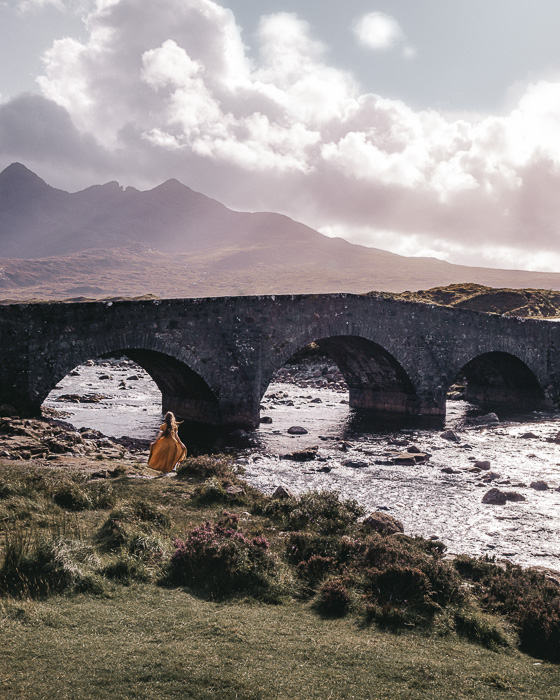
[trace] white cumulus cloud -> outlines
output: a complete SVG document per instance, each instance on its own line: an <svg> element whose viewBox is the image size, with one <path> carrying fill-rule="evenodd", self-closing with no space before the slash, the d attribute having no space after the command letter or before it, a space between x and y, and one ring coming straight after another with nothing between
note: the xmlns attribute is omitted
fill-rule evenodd
<svg viewBox="0 0 560 700"><path fill-rule="evenodd" d="M404 40L405 35L396 19L389 15L379 12L372 12L364 15L355 22L353 28L354 32L360 43L369 48L375 50L386 50L392 48L396 44Z"/></svg>
<svg viewBox="0 0 560 700"><path fill-rule="evenodd" d="M324 231L364 244L414 254L424 251L457 262L526 266L528 261L543 266L560 254L560 139L557 128L560 118L560 83L542 81L528 86L509 115L452 117L434 110L417 111L400 101L362 92L353 76L329 63L326 47L314 37L310 26L294 13L278 13L262 17L257 36L258 48L250 54L233 12L210 0L98 0L87 19L87 40L58 39L44 55L44 71L40 79L43 122L31 121L39 144L41 131L56 133L58 147L72 160L72 184L77 182L73 152L89 154L89 168L101 177L125 179L123 184L154 185L172 176L238 209L280 211ZM360 26L372 49L404 45L406 39L396 21L386 15L369 13ZM13 101L0 112L0 135L14 157L29 150L18 126L19 110L30 120L30 103ZM40 151L52 163L52 147ZM43 120L53 120L50 132Z"/></svg>

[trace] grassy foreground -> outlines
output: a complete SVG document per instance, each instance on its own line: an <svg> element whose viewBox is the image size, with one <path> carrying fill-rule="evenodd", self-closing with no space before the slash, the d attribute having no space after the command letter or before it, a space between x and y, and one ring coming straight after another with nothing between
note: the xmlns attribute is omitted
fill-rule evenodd
<svg viewBox="0 0 560 700"><path fill-rule="evenodd" d="M521 585L528 600L542 581L516 575L502 579L502 570L487 562L461 559L458 572L440 556L439 544L395 534L363 531L356 504L318 495L274 502L253 491L235 476L225 460L190 459L180 477L142 478L154 474L140 465L113 470L111 479L90 479L88 474L32 462L0 462L0 697L5 698L478 698L560 698L560 666L518 651L521 618L511 612ZM553 596L545 620L552 643L556 638Z"/></svg>
<svg viewBox="0 0 560 700"><path fill-rule="evenodd" d="M211 603L178 590L169 590L149 584L115 589L100 598L82 595L73 598L57 597L47 601L10 603L4 610L0 632L2 664L0 675L4 698L318 698L506 698L558 698L558 668L513 651L496 653L451 636L446 638L410 631L398 634L363 627L351 618L325 620L317 616L307 605L291 602L276 607L244 603Z"/></svg>

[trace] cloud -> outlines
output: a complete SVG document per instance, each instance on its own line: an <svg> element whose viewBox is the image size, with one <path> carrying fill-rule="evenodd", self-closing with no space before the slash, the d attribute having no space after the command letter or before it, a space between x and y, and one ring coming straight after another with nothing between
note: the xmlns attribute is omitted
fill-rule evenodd
<svg viewBox="0 0 560 700"><path fill-rule="evenodd" d="M60 39L44 54L44 73L39 79L43 98L26 96L0 106L0 152L6 157L45 164L40 173L53 172L53 184L74 188L89 177L125 180L122 184L154 185L172 176L236 209L278 211L353 241L413 254L426 250L452 261L522 267L529 263L545 266L560 255L560 144L556 127L560 120L560 83L541 81L528 86L508 115L455 117L432 110L417 111L402 102L363 92L352 75L329 64L327 48L313 37L310 26L294 13L277 13L261 18L254 55L249 52L232 12L210 0L162 0L157 4L136 0L99 0L87 19L88 40ZM384 41L404 43L404 36L394 32Z"/></svg>
<svg viewBox="0 0 560 700"><path fill-rule="evenodd" d="M366 14L361 17L354 23L353 30L360 43L366 47L378 51L384 51L392 48L397 44L404 40L405 36L399 24L393 17L380 12L372 12Z"/></svg>
<svg viewBox="0 0 560 700"><path fill-rule="evenodd" d="M42 9L46 7L52 7L60 11L64 11L66 9L64 0L19 0L17 8L22 14Z"/></svg>

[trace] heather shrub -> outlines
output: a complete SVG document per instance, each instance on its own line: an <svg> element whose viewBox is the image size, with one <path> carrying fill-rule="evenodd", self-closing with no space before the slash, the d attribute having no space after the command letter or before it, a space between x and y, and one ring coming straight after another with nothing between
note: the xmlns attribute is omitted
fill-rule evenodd
<svg viewBox="0 0 560 700"><path fill-rule="evenodd" d="M483 559L477 559L464 555L455 559L454 566L464 578L470 579L474 585L472 590L484 609L506 616L518 632L522 650L554 662L560 662L560 591L556 585L548 580L541 573L531 569L524 569L507 561L503 567Z"/></svg>
<svg viewBox="0 0 560 700"><path fill-rule="evenodd" d="M173 584L186 586L219 596L224 596L234 593L241 593L258 597L270 598L277 594L278 561L270 552L268 542L263 536L251 537L239 530L237 516L226 513L216 525L207 522L189 532L184 539L176 539L174 543L175 551L170 558L168 581Z"/></svg>
<svg viewBox="0 0 560 700"><path fill-rule="evenodd" d="M204 504L218 503L227 501L227 495L226 490L220 479L214 476L198 486L194 489L193 496L199 503Z"/></svg>
<svg viewBox="0 0 560 700"><path fill-rule="evenodd" d="M326 557L319 555L313 555L307 560L302 561L297 565L297 569L298 576L304 580L312 589L328 575L336 572L339 568L335 559L331 557Z"/></svg>
<svg viewBox="0 0 560 700"><path fill-rule="evenodd" d="M293 532L286 538L286 557L290 563L295 565L309 561L312 557L317 556L332 559L340 566L349 565L359 556L363 549L363 544L361 540L347 536L323 535L307 532Z"/></svg>
<svg viewBox="0 0 560 700"><path fill-rule="evenodd" d="M223 455L212 456L206 455L195 457L188 457L177 466L177 474L179 477L196 476L202 479L207 479L211 477L217 477L221 478L233 476L232 460L228 457Z"/></svg>
<svg viewBox="0 0 560 700"><path fill-rule="evenodd" d="M286 499L273 499L262 508L262 514L274 520L279 520L284 529L295 531L309 529L322 534L346 533L351 526L355 525L365 511L355 500L341 500L338 492L328 491L310 491L297 497Z"/></svg>
<svg viewBox="0 0 560 700"><path fill-rule="evenodd" d="M351 595L346 586L344 580L337 578L330 579L322 584L319 590L315 605L317 610L323 615L333 617L341 617L345 615L349 612L351 605Z"/></svg>

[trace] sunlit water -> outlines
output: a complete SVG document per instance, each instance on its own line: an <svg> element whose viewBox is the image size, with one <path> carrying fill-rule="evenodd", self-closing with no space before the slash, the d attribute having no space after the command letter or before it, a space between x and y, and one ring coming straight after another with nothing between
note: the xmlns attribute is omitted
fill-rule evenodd
<svg viewBox="0 0 560 700"><path fill-rule="evenodd" d="M441 430L388 430L380 424L369 424L367 431L357 426L345 401L348 395L326 388L300 388L290 384L278 383L271 385L263 401L263 414L272 418L272 424L262 424L255 434L257 446L239 452L238 460L246 469L245 479L269 494L280 483L297 493L310 489L337 489L344 497L356 499L370 511L382 508L402 521L407 533L441 538L452 552L495 555L525 565L536 565L560 569L560 445L545 441L560 432L560 418L550 414L536 414L505 420L495 426L471 426L466 418L471 407L464 402L448 402L447 428L453 428L461 440L457 444L441 438ZM134 364L106 364L79 367L79 376L67 376L49 396L44 406L68 412L66 419L77 427L91 426L110 436L128 436L153 439L161 421L161 395L146 373ZM427 464L402 466L391 463L391 457L407 448L390 443L405 440L431 455ZM525 502L509 502L502 506L481 504L482 496L493 486L525 496ZM96 404L79 404L56 401L61 395L99 393L107 398ZM318 460L299 462L280 458L287 453L318 445ZM471 473L474 460L488 460L499 478L487 484L482 478L489 472ZM309 431L305 436L290 436L286 430L296 424ZM540 492L529 486L533 481L546 481L550 488ZM345 466L346 461L367 463L362 467ZM529 431L538 437L521 438ZM451 466L453 474L440 471ZM113 379L99 379L106 374Z"/></svg>

